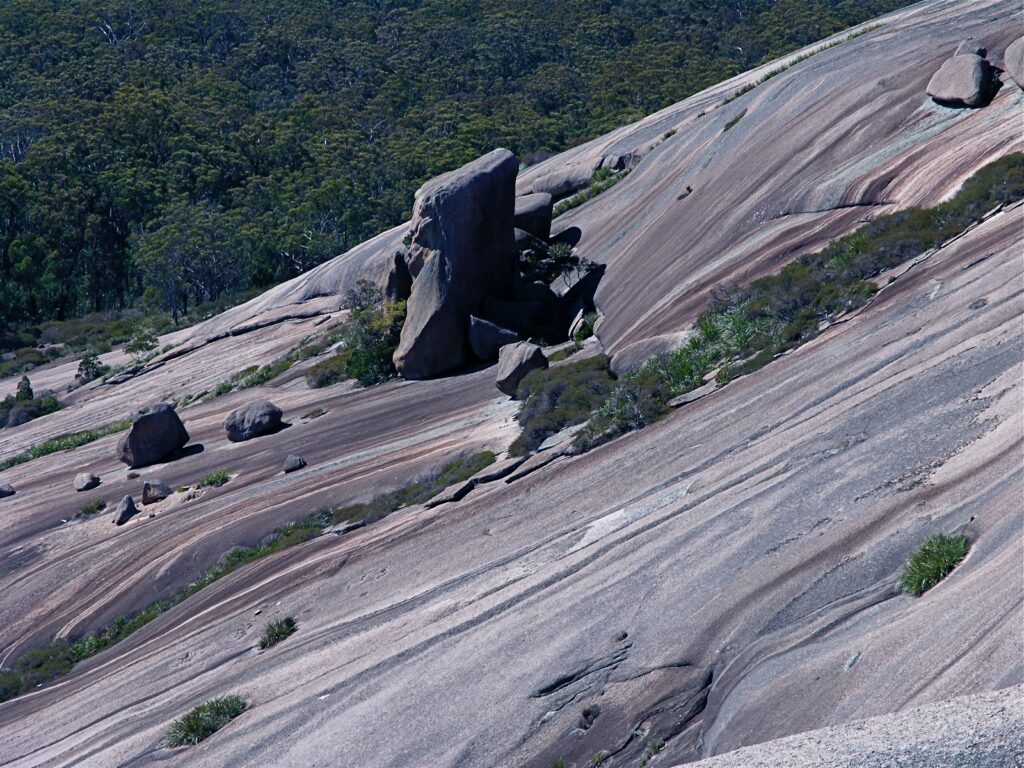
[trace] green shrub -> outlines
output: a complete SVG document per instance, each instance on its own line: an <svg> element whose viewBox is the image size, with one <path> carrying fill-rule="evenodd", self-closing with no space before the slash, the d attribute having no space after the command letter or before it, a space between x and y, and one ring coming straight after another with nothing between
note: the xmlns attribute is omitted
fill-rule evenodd
<svg viewBox="0 0 1024 768"><path fill-rule="evenodd" d="M292 617L286 617L267 624L261 636L258 644L260 649L267 649L279 643L297 631L297 625L296 620Z"/></svg>
<svg viewBox="0 0 1024 768"><path fill-rule="evenodd" d="M586 421L609 396L616 386L615 380L609 369L607 357L599 356L577 362L532 372L520 383L516 396L524 402L516 418L523 429L508 451L513 455L523 455L537 448L544 440L565 428Z"/></svg>
<svg viewBox="0 0 1024 768"><path fill-rule="evenodd" d="M584 315L583 322L573 337L573 341L577 343L581 343L594 335L594 329L598 317L597 313L592 312Z"/></svg>
<svg viewBox="0 0 1024 768"><path fill-rule="evenodd" d="M170 748L197 744L221 729L247 709L249 703L237 694L207 701L199 705L188 713L172 723L166 734L164 744Z"/></svg>
<svg viewBox="0 0 1024 768"><path fill-rule="evenodd" d="M553 209L553 217L557 217L568 211L580 206L586 202L612 187L628 175L632 169L628 168L622 171L616 172L606 168L595 170L590 186L586 187L569 197L558 202Z"/></svg>
<svg viewBox="0 0 1024 768"><path fill-rule="evenodd" d="M22 679L20 675L12 671L0 671L0 702L6 701L18 695L22 692Z"/></svg>
<svg viewBox="0 0 1024 768"><path fill-rule="evenodd" d="M727 122L723 128L723 132L730 130L733 127L746 115L747 110L743 109Z"/></svg>
<svg viewBox="0 0 1024 768"><path fill-rule="evenodd" d="M88 516L97 514L106 508L107 504L104 500L98 499L91 502L84 504L76 515L76 517L83 516Z"/></svg>
<svg viewBox="0 0 1024 768"><path fill-rule="evenodd" d="M70 450L102 438L128 429L132 424L131 419L112 423L100 428L59 436L31 448L26 452L8 458L0 462L0 471L59 451Z"/></svg>
<svg viewBox="0 0 1024 768"><path fill-rule="evenodd" d="M938 534L925 541L912 555L901 577L901 583L904 590L912 595L919 596L945 578L964 558L968 551L968 539L962 535L952 536Z"/></svg>
<svg viewBox="0 0 1024 768"><path fill-rule="evenodd" d="M95 380L110 374L110 367L103 365L95 353L89 352L83 356L79 363L76 378L81 385Z"/></svg>
<svg viewBox="0 0 1024 768"><path fill-rule="evenodd" d="M230 473L226 470L218 470L208 474L201 478L197 484L198 488L213 487L219 487L230 481Z"/></svg>

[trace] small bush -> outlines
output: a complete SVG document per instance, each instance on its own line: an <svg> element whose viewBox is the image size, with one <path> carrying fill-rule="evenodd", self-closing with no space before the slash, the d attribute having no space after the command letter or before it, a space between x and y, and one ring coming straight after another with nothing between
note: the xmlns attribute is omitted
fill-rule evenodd
<svg viewBox="0 0 1024 768"><path fill-rule="evenodd" d="M743 109L738 113L730 120L726 123L723 129L723 132L730 130L733 127L746 115L747 110Z"/></svg>
<svg viewBox="0 0 1024 768"><path fill-rule="evenodd" d="M248 706L248 702L240 696L232 695L204 702L174 722L168 730L164 740L165 746L172 747L197 744L221 729L244 712Z"/></svg>
<svg viewBox="0 0 1024 768"><path fill-rule="evenodd" d="M579 344L594 335L594 329L598 317L597 313L586 313L580 327L573 337L573 341Z"/></svg>
<svg viewBox="0 0 1024 768"><path fill-rule="evenodd" d="M227 470L217 470L206 475L200 479L197 485L199 488L212 487L219 487L230 481L230 475Z"/></svg>
<svg viewBox="0 0 1024 768"><path fill-rule="evenodd" d="M76 378L80 384L85 384L110 374L110 367L102 364L96 354L89 352L83 356L79 363Z"/></svg>
<svg viewBox="0 0 1024 768"><path fill-rule="evenodd" d="M905 591L915 596L919 596L945 578L964 558L968 551L968 540L964 535L952 536L938 534L925 541L912 555L901 577L901 583Z"/></svg>
<svg viewBox="0 0 1024 768"><path fill-rule="evenodd" d="M106 508L107 504L104 500L97 499L82 506L76 516L77 517L97 514Z"/></svg>
<svg viewBox="0 0 1024 768"><path fill-rule="evenodd" d="M258 644L260 649L267 649L279 643L297 631L297 625L296 620L292 617L287 617L270 623L265 627Z"/></svg>

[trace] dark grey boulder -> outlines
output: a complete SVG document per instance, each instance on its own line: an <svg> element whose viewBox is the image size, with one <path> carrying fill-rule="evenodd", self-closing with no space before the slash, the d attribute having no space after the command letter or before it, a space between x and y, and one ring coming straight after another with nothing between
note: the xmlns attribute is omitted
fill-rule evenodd
<svg viewBox="0 0 1024 768"><path fill-rule="evenodd" d="M482 360L489 361L497 359L501 346L518 342L520 338L518 334L511 330L504 328L484 319L471 315L469 335L470 344L474 354Z"/></svg>
<svg viewBox="0 0 1024 768"><path fill-rule="evenodd" d="M161 501L172 495L173 491L169 486L158 481L144 482L141 501L143 505L147 505Z"/></svg>
<svg viewBox="0 0 1024 768"><path fill-rule="evenodd" d="M159 462L185 445L189 439L189 435L173 407L164 403L160 403L148 412L136 418L130 431L119 440L117 447L117 458L131 467L141 467Z"/></svg>
<svg viewBox="0 0 1024 768"><path fill-rule="evenodd" d="M514 231L514 238L516 247L520 252L528 250L540 254L546 254L548 250L548 245L544 241L527 231L522 229L516 228Z"/></svg>
<svg viewBox="0 0 1024 768"><path fill-rule="evenodd" d="M550 237L553 205L553 199L551 195L545 192L539 192L517 197L515 201L514 226L518 229L523 230L544 241Z"/></svg>
<svg viewBox="0 0 1024 768"><path fill-rule="evenodd" d="M120 526L124 524L139 512L131 496L125 495L114 510L113 521L115 525Z"/></svg>
<svg viewBox="0 0 1024 768"><path fill-rule="evenodd" d="M534 370L548 368L548 361L540 347L527 342L520 342L515 344L507 345L501 348L496 374L496 387L505 394L514 397L519 384L525 376Z"/></svg>
<svg viewBox="0 0 1024 768"><path fill-rule="evenodd" d="M383 297L388 302L406 301L411 293L413 279L403 252L399 251L387 260L387 265L379 283Z"/></svg>
<svg viewBox="0 0 1024 768"><path fill-rule="evenodd" d="M524 300L505 300L488 297L485 301L481 313L481 317L501 327L509 329L526 338L535 338L542 339L549 344L557 343L565 339L570 318L565 316L561 302L548 290L546 295Z"/></svg>
<svg viewBox="0 0 1024 768"><path fill-rule="evenodd" d="M977 107L984 106L990 94L991 68L986 60L974 53L953 56L947 60L933 76L929 82L926 91L928 96L940 103Z"/></svg>
<svg viewBox="0 0 1024 768"><path fill-rule="evenodd" d="M1010 44L1005 51L1003 58L1003 68L1008 75L1015 81L1020 88L1024 89L1024 37L1020 37Z"/></svg>
<svg viewBox="0 0 1024 768"><path fill-rule="evenodd" d="M96 488L100 483L100 479L97 475L90 473L80 473L75 476L74 483L74 487L77 492L87 491Z"/></svg>
<svg viewBox="0 0 1024 768"><path fill-rule="evenodd" d="M0 499L6 498L15 495L15 489L9 484L0 485Z"/></svg>
<svg viewBox="0 0 1024 768"><path fill-rule="evenodd" d="M429 181L416 193L412 224L412 237L407 259L423 265L414 280L400 342L393 359L399 374L408 379L424 379L461 366L473 359L469 341L469 315L476 314L485 296L506 296L515 278L518 254L512 234L518 161L509 150L496 150L459 169Z"/></svg>
<svg viewBox="0 0 1024 768"><path fill-rule="evenodd" d="M302 457L295 455L288 455L283 464L283 472L287 474L301 469L307 466L307 462Z"/></svg>
<svg viewBox="0 0 1024 768"><path fill-rule="evenodd" d="M280 428L282 424L282 410L268 400L258 400L246 404L235 409L228 414L223 425L229 439L234 442L241 442Z"/></svg>

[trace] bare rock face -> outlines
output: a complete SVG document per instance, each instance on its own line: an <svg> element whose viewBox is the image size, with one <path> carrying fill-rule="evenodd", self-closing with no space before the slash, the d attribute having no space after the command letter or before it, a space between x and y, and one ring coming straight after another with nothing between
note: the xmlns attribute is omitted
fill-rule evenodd
<svg viewBox="0 0 1024 768"><path fill-rule="evenodd" d="M173 407L165 403L159 403L151 411L138 417L129 432L120 439L117 448L117 458L131 467L140 467L157 463L185 445L189 439L189 435Z"/></svg>
<svg viewBox="0 0 1024 768"><path fill-rule="evenodd" d="M0 485L0 499L6 498L15 495L15 489L9 484Z"/></svg>
<svg viewBox="0 0 1024 768"><path fill-rule="evenodd" d="M958 104L970 107L979 107L986 104L990 88L991 68L987 61L974 52L951 56L932 77L926 89L927 94L936 101L949 104Z"/></svg>
<svg viewBox="0 0 1024 768"><path fill-rule="evenodd" d="M223 423L229 440L233 442L242 442L280 428L282 423L282 410L268 400L258 400L246 404L230 412Z"/></svg>
<svg viewBox="0 0 1024 768"><path fill-rule="evenodd" d="M518 342L520 339L518 334L513 331L481 318L471 315L469 335L470 344L474 354L482 360L488 361L497 359L501 347Z"/></svg>
<svg viewBox="0 0 1024 768"><path fill-rule="evenodd" d="M519 384L525 376L534 370L548 368L548 360L539 346L526 342L515 343L501 347L496 375L496 386L503 393L514 397Z"/></svg>
<svg viewBox="0 0 1024 768"><path fill-rule="evenodd" d="M146 505L158 502L172 495L173 491L169 486L158 481L145 482L143 486L142 497L142 504Z"/></svg>
<svg viewBox="0 0 1024 768"><path fill-rule="evenodd" d="M411 292L413 279L403 253L399 251L394 253L392 257L388 259L387 267L381 278L379 285L385 301L392 302L404 301L408 299Z"/></svg>
<svg viewBox="0 0 1024 768"><path fill-rule="evenodd" d="M514 226L542 240L547 240L550 236L553 205L553 197L547 193L542 192L525 195L516 198L515 205Z"/></svg>
<svg viewBox="0 0 1024 768"><path fill-rule="evenodd" d="M461 168L428 181L416 194L408 261L415 277L400 342L393 359L400 376L411 379L427 378L460 366L470 361L469 317L478 310L485 296L502 296L509 293L515 276L517 255L513 238L515 183L518 167L517 157L507 150L496 150Z"/></svg>
<svg viewBox="0 0 1024 768"><path fill-rule="evenodd" d="M113 523L118 526L124 525L129 520L139 512L131 496L125 495L114 510Z"/></svg>
<svg viewBox="0 0 1024 768"><path fill-rule="evenodd" d="M1004 54L1003 68L1006 72L1017 84L1020 88L1024 89L1024 35L1009 45Z"/></svg>
<svg viewBox="0 0 1024 768"><path fill-rule="evenodd" d="M97 475L89 473L78 473L74 480L74 487L77 492L81 492L93 489L100 484L100 479Z"/></svg>

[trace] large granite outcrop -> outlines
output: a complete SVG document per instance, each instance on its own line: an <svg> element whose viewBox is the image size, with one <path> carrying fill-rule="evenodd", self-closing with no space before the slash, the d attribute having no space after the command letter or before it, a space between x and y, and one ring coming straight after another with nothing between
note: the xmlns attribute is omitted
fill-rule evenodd
<svg viewBox="0 0 1024 768"><path fill-rule="evenodd" d="M1020 88L1024 89L1024 36L1018 38L1007 47L1003 57L1003 68L1008 75L1015 81Z"/></svg>
<svg viewBox="0 0 1024 768"><path fill-rule="evenodd" d="M189 435L173 407L166 403L159 403L153 407L151 411L136 418L129 432L120 439L117 446L117 456L120 461L132 467L142 467L157 463L184 446L189 441Z"/></svg>
<svg viewBox="0 0 1024 768"><path fill-rule="evenodd" d="M428 181L416 194L408 261L415 278L407 307L407 316L393 361L400 375L410 379L427 378L461 366L472 360L468 334L470 315L478 312L486 296L503 297L510 293L516 273L517 256L513 235L517 159L509 150L496 150L459 169Z"/></svg>

